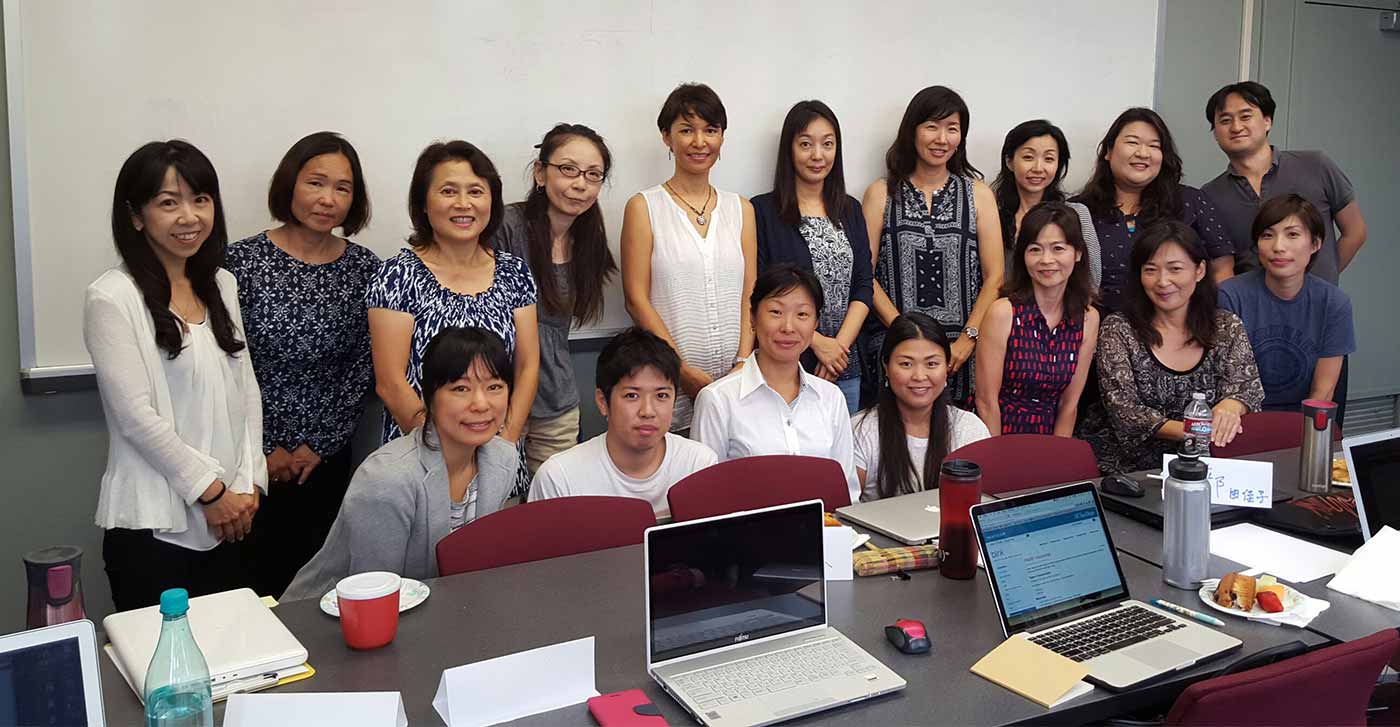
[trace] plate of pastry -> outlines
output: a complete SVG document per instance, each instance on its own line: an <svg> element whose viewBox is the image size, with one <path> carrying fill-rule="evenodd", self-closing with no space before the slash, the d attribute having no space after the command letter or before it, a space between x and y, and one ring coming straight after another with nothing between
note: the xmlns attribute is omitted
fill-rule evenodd
<svg viewBox="0 0 1400 727"><path fill-rule="evenodd" d="M1273 576L1263 575L1257 578L1232 571L1219 579L1209 579L1204 581L1199 593L1200 600L1215 610L1239 617L1254 619L1273 618L1293 612L1303 603L1303 597L1293 588L1276 580Z"/></svg>

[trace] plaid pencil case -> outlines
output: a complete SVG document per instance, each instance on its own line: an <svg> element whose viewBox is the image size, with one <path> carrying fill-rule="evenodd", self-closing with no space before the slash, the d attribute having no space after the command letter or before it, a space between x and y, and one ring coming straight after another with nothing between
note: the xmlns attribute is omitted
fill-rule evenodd
<svg viewBox="0 0 1400 727"><path fill-rule="evenodd" d="M853 567L856 574L862 576L879 575L902 571L938 568L940 563L938 558L936 545L911 546L871 549L855 553L853 557Z"/></svg>

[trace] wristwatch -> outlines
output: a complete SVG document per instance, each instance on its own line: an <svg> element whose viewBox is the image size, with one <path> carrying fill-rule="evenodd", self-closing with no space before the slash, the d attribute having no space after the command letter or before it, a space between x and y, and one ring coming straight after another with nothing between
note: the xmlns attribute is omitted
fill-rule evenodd
<svg viewBox="0 0 1400 727"><path fill-rule="evenodd" d="M963 333L975 342L978 338L979 334L979 329L974 326L968 326L963 329Z"/></svg>

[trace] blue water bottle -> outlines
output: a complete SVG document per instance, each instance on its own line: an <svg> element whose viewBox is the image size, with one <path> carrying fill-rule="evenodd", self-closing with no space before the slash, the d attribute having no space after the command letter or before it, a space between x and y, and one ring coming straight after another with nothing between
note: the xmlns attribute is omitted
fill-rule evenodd
<svg viewBox="0 0 1400 727"><path fill-rule="evenodd" d="M194 639L187 617L189 596L184 588L164 590L160 598L160 610L163 620L158 643L147 671L144 685L147 727L213 727L213 709L209 670L205 658Z"/></svg>

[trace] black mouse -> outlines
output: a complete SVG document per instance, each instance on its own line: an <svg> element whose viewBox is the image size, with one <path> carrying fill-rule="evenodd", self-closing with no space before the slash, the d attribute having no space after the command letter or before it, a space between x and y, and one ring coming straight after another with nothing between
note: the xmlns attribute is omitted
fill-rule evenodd
<svg viewBox="0 0 1400 727"><path fill-rule="evenodd" d="M927 653L930 649L930 644L925 627L921 622L911 619L898 619L896 623L885 627L885 632L888 640L900 651L907 654L916 654Z"/></svg>
<svg viewBox="0 0 1400 727"><path fill-rule="evenodd" d="M1140 483L1124 475L1107 475L1101 481L1100 488L1103 493L1122 497L1137 498L1144 496L1144 489Z"/></svg>

